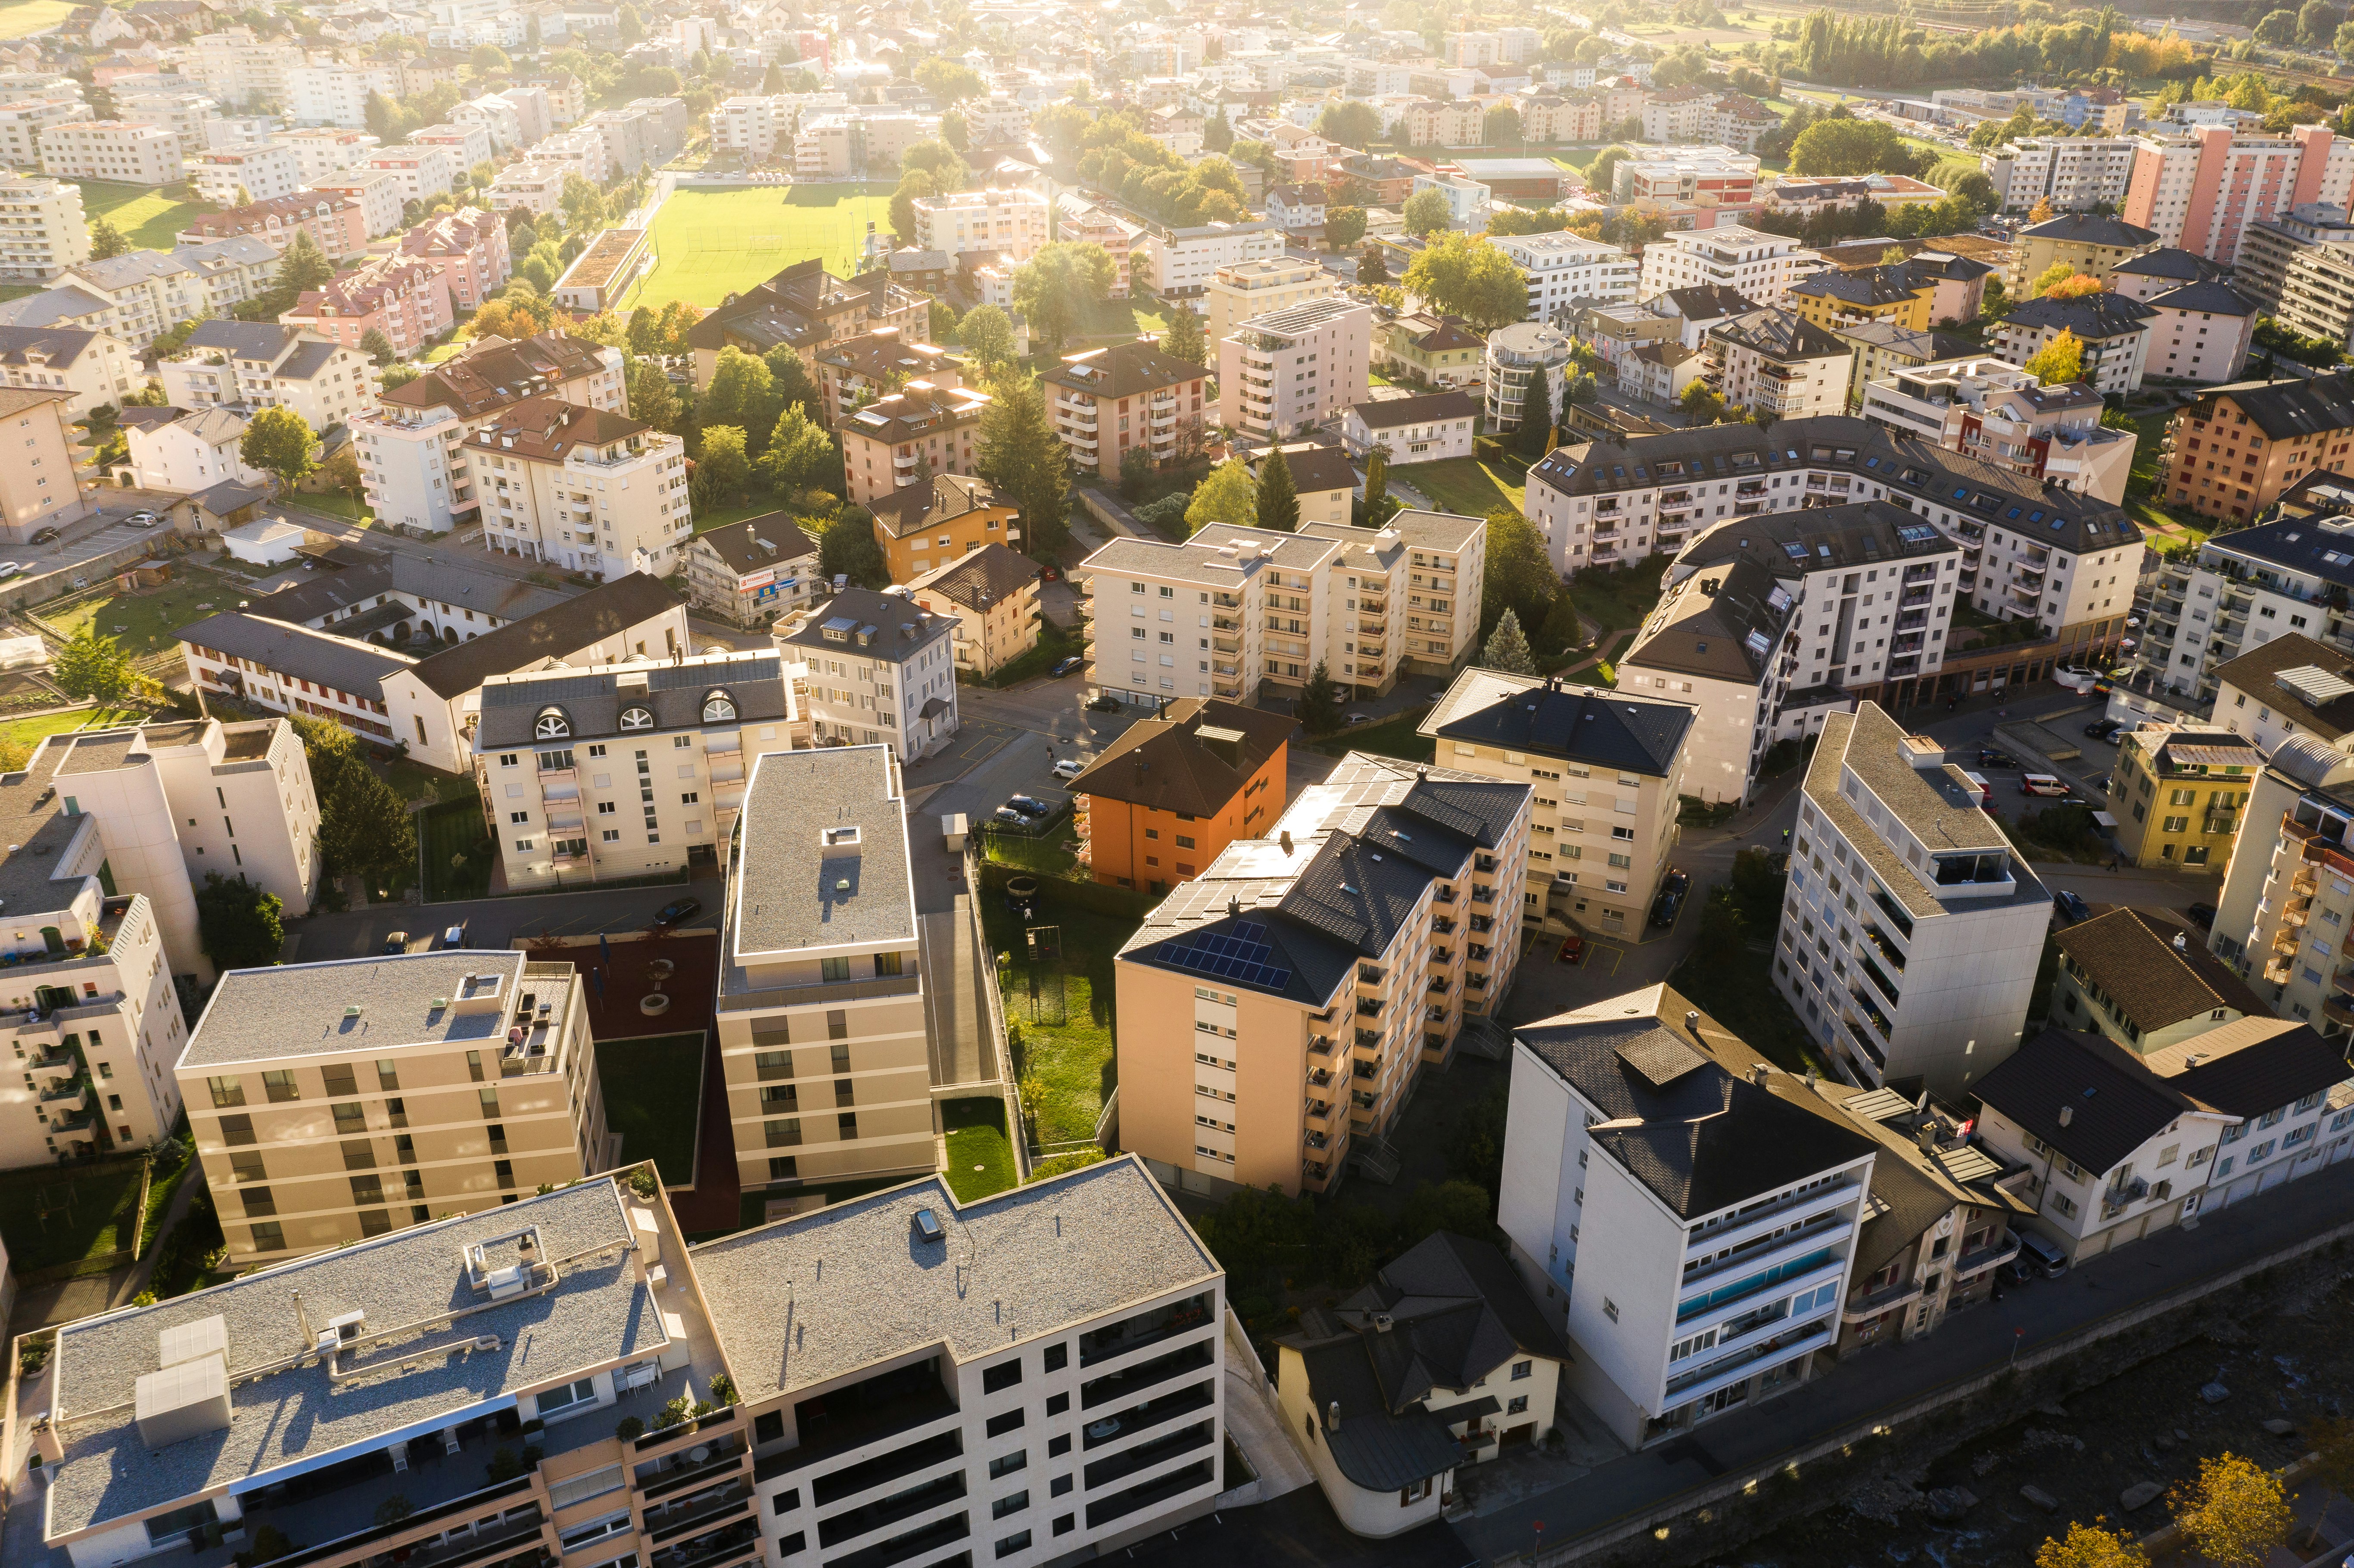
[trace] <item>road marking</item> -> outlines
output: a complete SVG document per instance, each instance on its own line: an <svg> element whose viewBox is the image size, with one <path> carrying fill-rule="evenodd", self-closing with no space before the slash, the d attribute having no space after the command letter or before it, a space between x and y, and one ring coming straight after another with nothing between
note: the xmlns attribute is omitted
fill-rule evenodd
<svg viewBox="0 0 2354 1568"><path fill-rule="evenodd" d="M1588 956L1585 964L1579 967L1592 969L1596 958L1606 954L1610 959L1609 975L1614 976L1617 973L1625 949L1596 942L1589 941L1587 948Z"/></svg>
<svg viewBox="0 0 2354 1568"><path fill-rule="evenodd" d="M1008 738L996 736L983 736L957 754L960 758L971 760L984 759L1005 748L1011 743Z"/></svg>

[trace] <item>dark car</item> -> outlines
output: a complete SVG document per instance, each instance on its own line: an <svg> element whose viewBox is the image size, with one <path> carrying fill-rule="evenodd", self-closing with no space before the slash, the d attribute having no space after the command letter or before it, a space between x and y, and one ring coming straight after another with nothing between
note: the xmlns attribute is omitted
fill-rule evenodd
<svg viewBox="0 0 2354 1568"><path fill-rule="evenodd" d="M1057 678L1066 676L1080 669L1085 663L1084 656L1074 655L1058 662L1051 670L1051 675Z"/></svg>
<svg viewBox="0 0 2354 1568"><path fill-rule="evenodd" d="M39 545L54 542L60 537L60 532L57 527L49 526L39 529L30 536L29 544Z"/></svg>
<svg viewBox="0 0 2354 1568"><path fill-rule="evenodd" d="M2215 906L2205 903L2193 903L2186 908L2186 916L2197 925L2203 928L2211 928L2217 913Z"/></svg>
<svg viewBox="0 0 2354 1568"><path fill-rule="evenodd" d="M2023 767L2015 757L1999 749L1982 747L1978 752L1978 765L1981 768L2018 768Z"/></svg>
<svg viewBox="0 0 2354 1568"><path fill-rule="evenodd" d="M1041 800L1024 794L1014 794L1009 798L1005 804L1026 818L1034 819L1043 819L1052 814L1052 809Z"/></svg>
<svg viewBox="0 0 2354 1568"><path fill-rule="evenodd" d="M1007 805L995 809L991 815L992 820L1001 823L1015 826L1028 826L1029 819L1011 806Z"/></svg>
<svg viewBox="0 0 2354 1568"><path fill-rule="evenodd" d="M2072 924L2091 918L2090 908L2080 896L2072 891L2062 889L2054 892L2053 904L2066 922Z"/></svg>
<svg viewBox="0 0 2354 1568"><path fill-rule="evenodd" d="M2119 720L2104 718L2086 725L2082 732L2086 737L2106 742L2113 739L2125 726Z"/></svg>
<svg viewBox="0 0 2354 1568"><path fill-rule="evenodd" d="M1671 867L1662 883L1660 891L1653 905L1649 918L1652 926L1661 927L1672 927L1690 886L1690 874Z"/></svg>
<svg viewBox="0 0 2354 1568"><path fill-rule="evenodd" d="M654 924L666 926L676 925L699 913L701 908L699 900L690 897L675 900L661 908L654 916Z"/></svg>
<svg viewBox="0 0 2354 1568"><path fill-rule="evenodd" d="M2041 1270L2031 1263L2023 1264L2018 1257L1999 1265L1995 1274L1999 1284L2015 1288L2025 1286L2042 1277Z"/></svg>
<svg viewBox="0 0 2354 1568"><path fill-rule="evenodd" d="M1574 966L1582 962L1585 955L1585 939L1582 935L1573 934L1564 938L1558 950L1556 957L1558 962Z"/></svg>

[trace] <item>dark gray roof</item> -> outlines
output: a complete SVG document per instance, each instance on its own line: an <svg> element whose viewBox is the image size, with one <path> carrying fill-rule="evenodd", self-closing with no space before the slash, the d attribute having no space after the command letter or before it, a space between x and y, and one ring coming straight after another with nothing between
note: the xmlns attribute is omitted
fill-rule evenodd
<svg viewBox="0 0 2354 1568"><path fill-rule="evenodd" d="M1459 740L1662 777L1673 768L1698 711L1683 703L1473 667L1464 670L1426 718L1418 732L1444 740Z"/></svg>
<svg viewBox="0 0 2354 1568"><path fill-rule="evenodd" d="M2193 251L2177 247L2167 247L2121 260L2111 269L2111 272L2195 282L2221 279L2227 270Z"/></svg>
<svg viewBox="0 0 2354 1568"><path fill-rule="evenodd" d="M1754 558L1745 555L1694 572L1668 587L1622 660L1622 663L1727 681L1755 683L1762 676L1797 608L1797 600L1780 590L1773 573Z"/></svg>
<svg viewBox="0 0 2354 1568"><path fill-rule="evenodd" d="M40 355L48 366L63 367L72 366L100 337L99 332L83 329L30 326L0 325L0 364L21 366L27 364L29 355Z"/></svg>
<svg viewBox="0 0 2354 1568"><path fill-rule="evenodd" d="M1464 391L1447 391L1398 398L1352 404L1350 408L1368 428L1378 430L1413 424L1471 418L1479 412L1478 400Z"/></svg>
<svg viewBox="0 0 2354 1568"><path fill-rule="evenodd" d="M563 603L569 595L564 590L544 588L444 556L366 552L364 563L334 572L323 572L279 592L250 601L249 613L303 625L325 617L339 617L372 606L376 598L396 592L510 621Z"/></svg>
<svg viewBox="0 0 2354 1568"><path fill-rule="evenodd" d="M1656 310L1661 299L1667 302L1674 315L1688 321L1711 320L1744 314L1761 308L1756 303L1732 288L1721 285L1701 285L1666 291L1649 303Z"/></svg>
<svg viewBox="0 0 2354 1568"><path fill-rule="evenodd" d="M2354 679L2354 662L2338 651L2298 632L2286 632L2254 647L2216 668L2216 680L2255 696L2259 703L2269 705L2299 728L2332 743L2354 729L2354 694L2338 696L2317 708L2276 678L2286 671L2311 666L2340 679ZM2230 536L2234 542L2257 530L2243 530Z"/></svg>
<svg viewBox="0 0 2354 1568"><path fill-rule="evenodd" d="M907 821L887 747L879 745L764 753L754 759L741 813L743 848L728 891L733 951L724 956L723 990L735 990L733 967L767 954L797 957L806 948L847 945L915 944L917 929Z"/></svg>
<svg viewBox="0 0 2354 1568"><path fill-rule="evenodd" d="M1347 450L1338 445L1315 444L1302 450L1286 450L1283 456L1292 477L1296 494L1306 494L1338 489L1353 489L1357 479ZM1246 455L1249 471L1256 476L1262 475L1269 448Z"/></svg>
<svg viewBox="0 0 2354 1568"><path fill-rule="evenodd" d="M1840 505L1766 512L1719 522L1692 538L1679 557L1680 566L1705 566L1743 556L1755 559L1778 576L1798 576L1810 572L1958 553L1960 546L1912 512L1883 500L1867 500Z"/></svg>
<svg viewBox="0 0 2354 1568"><path fill-rule="evenodd" d="M2324 1039L2308 1025L2285 1020L2250 1018L2211 1033L2218 1037L2259 1036L2212 1056L2199 1051L2206 1036L2181 1043L2163 1054L2164 1060L2185 1057L2185 1064L2166 1081L2203 1105L2237 1118L2259 1117L2331 1088L2353 1075L2340 1043Z"/></svg>
<svg viewBox="0 0 2354 1568"><path fill-rule="evenodd" d="M2146 302L2152 308L2232 316L2250 316L2258 313L2257 306L2221 281L2202 281L2186 284L2152 297Z"/></svg>
<svg viewBox="0 0 2354 1568"><path fill-rule="evenodd" d="M175 634L183 641L242 658L281 673L322 684L341 692L382 702L384 677L418 665L414 659L328 633L250 614L232 611L219 613L181 629Z"/></svg>
<svg viewBox="0 0 2354 1568"><path fill-rule="evenodd" d="M2137 248L2149 245L2158 238L2157 232L2126 222L2119 218L2086 213L2068 213L2020 231L2018 240L2046 239L2065 243L2123 248Z"/></svg>
<svg viewBox="0 0 2354 1568"><path fill-rule="evenodd" d="M778 635L778 643L833 655L850 655L904 663L935 639L952 635L954 620L925 611L903 595L883 593L854 586L812 608L797 630ZM827 637L829 627L849 630L847 642ZM871 641L862 645L856 639L861 630L872 632Z"/></svg>
<svg viewBox="0 0 2354 1568"><path fill-rule="evenodd" d="M936 591L957 604L974 609L999 604L1041 580L1041 568L1028 557L994 540L915 577L907 585L910 590L926 589Z"/></svg>
<svg viewBox="0 0 2354 1568"><path fill-rule="evenodd" d="M187 338L188 350L217 349L227 353L234 359L271 361L300 334L300 329L271 323L214 319L202 322Z"/></svg>
<svg viewBox="0 0 2354 1568"><path fill-rule="evenodd" d="M1978 1098L2098 1178L2183 1114L2202 1108L2171 1082L2156 1076L2131 1053L2103 1036L2048 1028L1985 1074L1975 1086ZM2065 1126L2060 1118L2063 1107L2069 1113Z"/></svg>
<svg viewBox="0 0 2354 1568"><path fill-rule="evenodd" d="M1766 307L1724 321L1708 330L1710 338L1739 344L1773 358L1787 360L1821 358L1851 355L1852 351L1836 336L1789 311Z"/></svg>
<svg viewBox="0 0 2354 1568"><path fill-rule="evenodd" d="M2354 373L2341 371L2326 376L2266 382L2248 382L2209 388L2190 411L2193 418L2211 418L2216 416L2211 399L2227 398L2272 440L2354 427Z"/></svg>
<svg viewBox="0 0 2354 1568"><path fill-rule="evenodd" d="M2022 302L2001 317L2002 324L2070 331L2081 339L2096 342L2147 331L2147 321L2154 313L2151 306L2128 296L2106 290L2066 299L2045 296Z"/></svg>
<svg viewBox="0 0 2354 1568"><path fill-rule="evenodd" d="M713 722L713 728L733 728L740 723L779 722L786 718L789 705L780 661L771 650L687 658L677 662L600 667L590 672L559 670L487 678L482 689L482 710L474 744L478 751L530 746L538 715L552 707L567 717L573 742L641 732L701 728L707 697L722 692L732 700L736 717ZM652 715L652 725L620 726L621 714L641 707ZM620 690L624 677L643 677L644 690Z"/></svg>
<svg viewBox="0 0 2354 1568"><path fill-rule="evenodd" d="M545 659L564 657L680 605L682 601L661 581L642 572L634 572L427 658L415 667L418 678L438 694L447 698L475 689L488 676L526 668Z"/></svg>
<svg viewBox="0 0 2354 1568"><path fill-rule="evenodd" d="M310 379L331 364L341 350L341 345L330 341L312 339L299 343L275 372L279 377L292 379Z"/></svg>
<svg viewBox="0 0 2354 1568"><path fill-rule="evenodd" d="M696 534L695 544L710 548L729 567L740 576L815 556L818 546L787 513L776 511Z"/></svg>

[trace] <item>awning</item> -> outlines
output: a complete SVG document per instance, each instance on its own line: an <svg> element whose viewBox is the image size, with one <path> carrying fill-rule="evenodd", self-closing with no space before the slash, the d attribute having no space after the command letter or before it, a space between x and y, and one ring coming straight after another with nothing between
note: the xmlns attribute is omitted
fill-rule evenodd
<svg viewBox="0 0 2354 1568"><path fill-rule="evenodd" d="M1428 1411L1432 1416L1449 1426L1500 1413L1502 1406L1494 1396L1490 1395L1441 1409Z"/></svg>

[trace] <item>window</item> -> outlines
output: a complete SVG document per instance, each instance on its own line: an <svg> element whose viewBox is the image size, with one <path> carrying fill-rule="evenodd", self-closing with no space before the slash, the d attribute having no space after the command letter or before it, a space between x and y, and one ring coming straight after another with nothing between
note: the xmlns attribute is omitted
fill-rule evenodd
<svg viewBox="0 0 2354 1568"><path fill-rule="evenodd" d="M1529 1406L1529 1396L1513 1396L1507 1404L1506 1414L1514 1414L1525 1413Z"/></svg>
<svg viewBox="0 0 2354 1568"><path fill-rule="evenodd" d="M1032 1542L1032 1531L1024 1531L996 1542L995 1556L1002 1558L1027 1550Z"/></svg>
<svg viewBox="0 0 2354 1568"><path fill-rule="evenodd" d="M222 1117L219 1123L221 1134L225 1144L231 1146L250 1145L256 1141L250 1116L241 1113Z"/></svg>
<svg viewBox="0 0 2354 1568"><path fill-rule="evenodd" d="M1431 1480L1426 1478L1410 1484L1400 1490L1401 1507L1409 1507L1428 1498L1431 1491Z"/></svg>
<svg viewBox="0 0 2354 1568"><path fill-rule="evenodd" d="M570 736L572 730L568 717L559 709L548 708L541 711L535 720L534 736L535 739L559 739Z"/></svg>
<svg viewBox="0 0 2354 1568"><path fill-rule="evenodd" d="M992 1480L1026 1467L1027 1458L1026 1449L1016 1451L991 1460L989 1467L989 1477Z"/></svg>
<svg viewBox="0 0 2354 1568"><path fill-rule="evenodd" d="M1022 1363L1017 1360L985 1368L982 1373L983 1393L992 1393L1018 1384L1022 1380Z"/></svg>
<svg viewBox="0 0 2354 1568"><path fill-rule="evenodd" d="M262 1156L257 1152L232 1154L231 1164L234 1179L240 1184L262 1181L266 1179L266 1171Z"/></svg>
<svg viewBox="0 0 2354 1568"><path fill-rule="evenodd" d="M991 1519L1001 1519L1028 1507L1029 1499L1027 1491L1023 1490L993 1500L991 1504Z"/></svg>
<svg viewBox="0 0 2354 1568"><path fill-rule="evenodd" d="M271 1252L285 1249L281 1225L273 1221L254 1224L251 1229L255 1249L259 1252Z"/></svg>
<svg viewBox="0 0 2354 1568"><path fill-rule="evenodd" d="M1017 1408L989 1418L985 1425L986 1436L992 1437L1023 1427L1026 1412Z"/></svg>
<svg viewBox="0 0 2354 1568"><path fill-rule="evenodd" d="M634 705L624 710L619 717L619 727L624 731L646 730L654 727L654 717L646 707Z"/></svg>
<svg viewBox="0 0 2354 1568"><path fill-rule="evenodd" d="M554 1413L577 1404L595 1403L596 1388L593 1379L584 1379L542 1392L536 1396L540 1415L544 1419Z"/></svg>
<svg viewBox="0 0 2354 1568"><path fill-rule="evenodd" d="M300 1097L292 1070L266 1070L262 1075L268 1100L274 1103L298 1101Z"/></svg>
<svg viewBox="0 0 2354 1568"><path fill-rule="evenodd" d="M707 724L732 721L737 717L737 708L732 695L725 692L715 692L706 695L702 709L702 721Z"/></svg>
<svg viewBox="0 0 2354 1568"><path fill-rule="evenodd" d="M207 1083L211 1093L213 1105L217 1107L227 1107L245 1105L246 1101L240 1079L233 1076L224 1077L217 1076L208 1078Z"/></svg>
<svg viewBox="0 0 2354 1568"><path fill-rule="evenodd" d="M1066 1343L1056 1343L1046 1347L1044 1353L1044 1370L1047 1372L1061 1370L1067 1365L1068 1349Z"/></svg>
<svg viewBox="0 0 2354 1568"><path fill-rule="evenodd" d="M1511 1372L1511 1380L1517 1381L1530 1378L1532 1374L1532 1360L1522 1360L1513 1363Z"/></svg>
<svg viewBox="0 0 2354 1568"><path fill-rule="evenodd" d="M1047 1451L1049 1457L1058 1457L1069 1453L1072 1444L1071 1436L1066 1434L1050 1438Z"/></svg>

